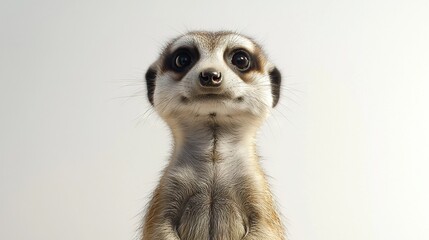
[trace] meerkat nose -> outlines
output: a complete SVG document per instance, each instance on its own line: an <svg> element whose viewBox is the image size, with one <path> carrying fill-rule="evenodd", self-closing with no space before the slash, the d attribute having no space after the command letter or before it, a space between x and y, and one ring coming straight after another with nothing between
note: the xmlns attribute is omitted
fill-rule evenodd
<svg viewBox="0 0 429 240"><path fill-rule="evenodd" d="M221 72L217 71L217 70L212 68L208 68L201 72L199 78L201 87L219 87L221 84L222 80L222 76Z"/></svg>

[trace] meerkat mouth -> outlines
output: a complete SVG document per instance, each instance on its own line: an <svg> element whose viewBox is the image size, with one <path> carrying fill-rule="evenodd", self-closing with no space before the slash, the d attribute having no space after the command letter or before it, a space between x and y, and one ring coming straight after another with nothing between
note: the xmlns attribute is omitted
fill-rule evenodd
<svg viewBox="0 0 429 240"><path fill-rule="evenodd" d="M209 93L207 94L199 94L191 97L181 96L181 98L180 98L182 103L199 102L212 102L227 101L231 101L236 103L240 103L244 101L244 96L234 97L228 94L217 94Z"/></svg>
<svg viewBox="0 0 429 240"><path fill-rule="evenodd" d="M193 102L204 102L209 101L207 102L214 101L231 100L234 98L230 95L225 93L218 94L212 93L208 93L206 94L198 94L190 97L182 96L181 99L182 102L187 103L192 101Z"/></svg>
<svg viewBox="0 0 429 240"><path fill-rule="evenodd" d="M227 100L232 98L227 94L216 94L210 93L208 94L200 94L195 96L195 99L198 100L221 100L225 99Z"/></svg>

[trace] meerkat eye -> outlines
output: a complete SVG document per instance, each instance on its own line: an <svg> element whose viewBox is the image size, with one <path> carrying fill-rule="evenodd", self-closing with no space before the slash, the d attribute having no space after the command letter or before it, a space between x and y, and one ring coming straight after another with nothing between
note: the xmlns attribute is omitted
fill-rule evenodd
<svg viewBox="0 0 429 240"><path fill-rule="evenodd" d="M231 62L239 71L245 71L249 69L250 67L250 56L246 51L242 50L239 50L235 52L232 57Z"/></svg>
<svg viewBox="0 0 429 240"><path fill-rule="evenodd" d="M175 54L173 66L177 71L181 71L183 70L190 65L191 65L192 61L192 57L190 53L184 50L182 50Z"/></svg>

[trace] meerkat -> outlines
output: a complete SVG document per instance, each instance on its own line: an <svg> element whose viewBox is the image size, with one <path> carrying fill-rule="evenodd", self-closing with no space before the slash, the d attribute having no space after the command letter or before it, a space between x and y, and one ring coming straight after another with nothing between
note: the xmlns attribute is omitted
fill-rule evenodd
<svg viewBox="0 0 429 240"><path fill-rule="evenodd" d="M268 59L259 44L250 38L233 32L212 32L199 31L187 33L176 38L167 45L158 58L149 68L145 76L149 101L157 113L167 124L171 130L174 143L170 159L148 205L143 224L142 240L204 240L233 240L237 239L254 240L285 240L285 232L265 175L260 165L256 149L256 133L268 115L271 109L277 105L280 94L281 76L279 71Z"/></svg>

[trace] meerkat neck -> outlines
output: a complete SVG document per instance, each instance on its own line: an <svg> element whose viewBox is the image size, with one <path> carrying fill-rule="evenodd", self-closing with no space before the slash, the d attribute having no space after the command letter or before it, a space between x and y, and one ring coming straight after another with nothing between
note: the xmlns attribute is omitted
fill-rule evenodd
<svg viewBox="0 0 429 240"><path fill-rule="evenodd" d="M256 150L255 143L255 138L258 127L256 127L252 124L235 124L231 123L225 124L211 120L197 123L193 122L192 125L182 124L178 125L174 128L172 128L174 140L173 160L177 161L196 162L209 162L216 163L232 161L252 161L256 160L255 154Z"/></svg>

